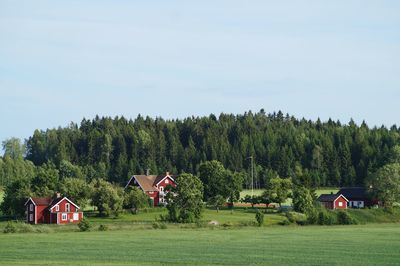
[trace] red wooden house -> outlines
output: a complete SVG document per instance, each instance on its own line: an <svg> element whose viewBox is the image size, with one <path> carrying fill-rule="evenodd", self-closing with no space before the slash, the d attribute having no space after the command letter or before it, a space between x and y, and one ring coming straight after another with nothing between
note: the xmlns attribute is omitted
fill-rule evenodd
<svg viewBox="0 0 400 266"><path fill-rule="evenodd" d="M153 202L153 206L166 205L165 195L166 195L164 191L167 186L170 185L175 187L176 185L173 175L170 175L168 171L165 175L133 175L130 179L125 187L126 188L129 186L136 186L142 189L149 197Z"/></svg>
<svg viewBox="0 0 400 266"><path fill-rule="evenodd" d="M323 206L328 209L347 209L348 200L341 194L323 194L319 196L318 200L321 204Z"/></svg>
<svg viewBox="0 0 400 266"><path fill-rule="evenodd" d="M27 223L36 224L40 223L53 224L58 224L79 223L83 218L83 212L80 212L80 207L78 206L66 197L63 197L57 192L53 198L34 198L30 197L25 204L27 212Z"/></svg>

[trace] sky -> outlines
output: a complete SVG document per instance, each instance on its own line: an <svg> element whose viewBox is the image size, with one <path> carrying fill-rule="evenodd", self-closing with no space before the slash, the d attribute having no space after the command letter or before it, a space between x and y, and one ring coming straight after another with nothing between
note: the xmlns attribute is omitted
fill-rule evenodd
<svg viewBox="0 0 400 266"><path fill-rule="evenodd" d="M84 118L93 118L96 114L103 116L135 118L138 114L167 118L178 118L224 113L239 114L249 110L256 112L263 108L268 112L281 110L298 118L326 120L330 118L346 123L352 118L359 123L364 120L371 126L400 124L400 1L351 1L347 0L329 1L206 0L198 1L177 0L141 1L116 0L54 1L41 1L0 0L0 141L13 137L25 139L32 135L34 130L66 126L72 121L78 123Z"/></svg>

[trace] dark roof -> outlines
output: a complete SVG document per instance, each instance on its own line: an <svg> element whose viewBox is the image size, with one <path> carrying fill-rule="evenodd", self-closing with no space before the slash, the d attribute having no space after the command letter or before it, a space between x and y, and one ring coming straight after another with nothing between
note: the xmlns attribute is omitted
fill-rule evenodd
<svg viewBox="0 0 400 266"><path fill-rule="evenodd" d="M340 195L341 194L321 194L318 199L319 201L326 202L332 202L336 200Z"/></svg>
<svg viewBox="0 0 400 266"><path fill-rule="evenodd" d="M36 204L38 206L47 206L52 202L52 198L31 198L35 205Z"/></svg>
<svg viewBox="0 0 400 266"><path fill-rule="evenodd" d="M367 189L363 187L344 187L346 188L342 188L338 193L343 195L349 200L359 200L368 198L367 191Z"/></svg>

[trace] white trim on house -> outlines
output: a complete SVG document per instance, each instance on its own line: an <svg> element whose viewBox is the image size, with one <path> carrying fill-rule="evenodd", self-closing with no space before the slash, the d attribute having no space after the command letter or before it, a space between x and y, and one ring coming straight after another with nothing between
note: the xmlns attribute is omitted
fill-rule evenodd
<svg viewBox="0 0 400 266"><path fill-rule="evenodd" d="M349 202L346 197L345 197L341 194L337 196L333 202L333 209L336 209L335 202L336 202L338 198L342 197L347 201L345 202ZM347 209L347 205L346 203L346 207ZM340 207L342 207L341 205Z"/></svg>
<svg viewBox="0 0 400 266"><path fill-rule="evenodd" d="M26 206L29 201L32 201L35 206L36 206L36 204L30 196L27 201L26 201L24 205Z"/></svg>
<svg viewBox="0 0 400 266"><path fill-rule="evenodd" d="M67 221L68 219L68 214L66 213L61 213L62 217L61 215L61 220L63 221ZM64 218L65 216L65 220Z"/></svg>
<svg viewBox="0 0 400 266"><path fill-rule="evenodd" d="M159 184L164 180L167 178L170 178L175 184L175 180L169 175L166 175L165 177L158 182L155 186L159 186L157 185Z"/></svg>
<svg viewBox="0 0 400 266"><path fill-rule="evenodd" d="M35 224L37 224L37 207L35 204Z"/></svg>
<svg viewBox="0 0 400 266"><path fill-rule="evenodd" d="M135 175L133 175L129 180L127 184L124 188L126 189L130 184L133 178L135 178L136 181ZM140 184L139 183L139 185L140 185ZM142 189L143 191L143 188Z"/></svg>
<svg viewBox="0 0 400 266"><path fill-rule="evenodd" d="M68 201L78 209L80 209L80 207L75 204L69 199L66 197L64 197L55 204L54 205L54 206L50 208L50 211L62 201L65 199Z"/></svg>

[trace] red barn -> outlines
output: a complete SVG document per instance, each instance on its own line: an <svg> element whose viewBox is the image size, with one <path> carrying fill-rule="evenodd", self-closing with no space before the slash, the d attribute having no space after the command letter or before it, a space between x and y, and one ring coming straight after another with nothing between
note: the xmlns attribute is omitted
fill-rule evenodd
<svg viewBox="0 0 400 266"><path fill-rule="evenodd" d="M66 197L62 197L57 192L53 198L29 198L25 204L27 212L27 223L36 224L40 223L53 224L58 224L79 223L83 218L83 212L79 211L80 207L78 206Z"/></svg>
<svg viewBox="0 0 400 266"><path fill-rule="evenodd" d="M136 186L143 190L150 198L153 202L154 206L165 205L166 203L165 198L165 194L164 189L169 185L175 187L176 185L174 178L168 171L165 175L133 175L130 179L125 187L126 188L129 186Z"/></svg>
<svg viewBox="0 0 400 266"><path fill-rule="evenodd" d="M328 209L347 209L348 200L341 194L322 194L318 199L318 200L321 204L323 206Z"/></svg>

